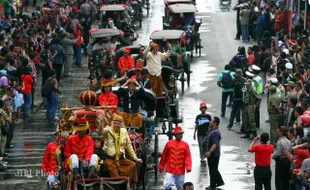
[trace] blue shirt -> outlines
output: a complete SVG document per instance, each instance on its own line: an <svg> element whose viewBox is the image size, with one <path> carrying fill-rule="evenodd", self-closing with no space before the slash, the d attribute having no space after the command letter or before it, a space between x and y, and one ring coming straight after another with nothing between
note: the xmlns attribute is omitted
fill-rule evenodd
<svg viewBox="0 0 310 190"><path fill-rule="evenodd" d="M217 145L216 148L212 154L212 156L217 157L221 156L220 155L220 146L221 134L218 127L216 128L212 128L210 132L207 135L204 141L204 145L203 145L205 152L211 151L210 150L213 144L215 144Z"/></svg>
<svg viewBox="0 0 310 190"><path fill-rule="evenodd" d="M64 50L62 46L58 44L55 44L51 46L52 54L54 55L57 50L57 55L54 57L53 62L53 63L58 64L63 64L64 60Z"/></svg>

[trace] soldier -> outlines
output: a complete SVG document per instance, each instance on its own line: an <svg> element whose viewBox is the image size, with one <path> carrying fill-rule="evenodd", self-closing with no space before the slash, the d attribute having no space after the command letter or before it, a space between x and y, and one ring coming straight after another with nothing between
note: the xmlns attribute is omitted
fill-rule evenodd
<svg viewBox="0 0 310 190"><path fill-rule="evenodd" d="M253 72L255 76L253 79L253 88L257 93L260 96L262 96L263 92L263 81L260 75L259 74L261 70L261 68L256 65L251 65L253 66L249 67L249 70ZM260 106L261 102L260 101L257 107L255 107L255 118L256 128L259 128L260 124Z"/></svg>
<svg viewBox="0 0 310 190"><path fill-rule="evenodd" d="M252 133L254 138L257 136L256 130L255 115L255 108L260 105L261 100L261 96L253 89L252 84L253 81L250 79L248 79L246 83L246 88L244 92L243 98L244 104L242 118L243 122L244 130L246 134L240 137L243 138L249 138Z"/></svg>
<svg viewBox="0 0 310 190"><path fill-rule="evenodd" d="M270 128L270 132L271 136L270 141L275 147L277 140L277 130L279 126L280 110L279 108L280 104L280 100L279 95L278 97L276 93L277 89L276 86L271 86L269 90L270 94L268 102L268 109Z"/></svg>

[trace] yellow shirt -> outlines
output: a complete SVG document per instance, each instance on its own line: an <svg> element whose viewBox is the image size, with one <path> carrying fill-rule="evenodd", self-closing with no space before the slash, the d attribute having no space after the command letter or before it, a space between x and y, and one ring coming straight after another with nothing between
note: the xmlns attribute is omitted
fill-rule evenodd
<svg viewBox="0 0 310 190"><path fill-rule="evenodd" d="M109 156L114 157L115 157L116 151L116 146L113 129L112 127L107 127L103 129L103 135L105 139L103 148L105 153ZM131 159L135 161L137 158L137 157L134 150L132 146L132 144L127 131L125 128L121 128L120 131L121 134L122 132L122 138L120 146L120 154L121 152L124 156L127 152ZM120 135L118 132L116 135L117 139L116 139L118 142Z"/></svg>

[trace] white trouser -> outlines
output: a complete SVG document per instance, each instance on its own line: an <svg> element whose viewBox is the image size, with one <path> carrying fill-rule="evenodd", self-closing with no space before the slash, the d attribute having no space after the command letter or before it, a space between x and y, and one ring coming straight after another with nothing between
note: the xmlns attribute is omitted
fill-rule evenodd
<svg viewBox="0 0 310 190"><path fill-rule="evenodd" d="M185 177L185 175L180 175L176 174L166 173L165 177L164 186L165 189L170 189L175 186L178 190L182 190L183 188L184 181Z"/></svg>
<svg viewBox="0 0 310 190"><path fill-rule="evenodd" d="M76 154L72 154L69 158L68 163L69 168L72 170L74 169L72 168L79 168L79 159L77 155ZM89 162L89 166L95 166L95 168L97 168L99 160L98 156L96 154L92 154Z"/></svg>
<svg viewBox="0 0 310 190"><path fill-rule="evenodd" d="M57 176L53 175L48 175L48 178L47 178L49 182L49 185L52 186L56 184L57 180Z"/></svg>

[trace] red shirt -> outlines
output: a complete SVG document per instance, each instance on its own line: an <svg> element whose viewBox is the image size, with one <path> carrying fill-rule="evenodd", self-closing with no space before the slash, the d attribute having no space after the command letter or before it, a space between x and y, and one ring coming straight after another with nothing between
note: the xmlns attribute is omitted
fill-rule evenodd
<svg viewBox="0 0 310 190"><path fill-rule="evenodd" d="M56 159L56 151L59 146L57 143L58 142L52 142L47 145L43 160L42 165L42 170L50 175L55 175L58 171L58 169Z"/></svg>
<svg viewBox="0 0 310 190"><path fill-rule="evenodd" d="M256 144L258 145L254 145L250 150L251 152L255 152L255 164L258 166L270 166L271 162L271 154L273 153L274 149L273 145L265 144Z"/></svg>
<svg viewBox="0 0 310 190"><path fill-rule="evenodd" d="M23 89L24 93L29 94L33 93L32 92L32 86L33 80L31 76L32 75L27 74L26 75L22 75L21 77L23 81Z"/></svg>
<svg viewBox="0 0 310 190"><path fill-rule="evenodd" d="M309 156L308 149L298 149L294 151L294 156L296 156L296 159L294 163L294 169L300 169L301 166L303 161L304 160L308 158L309 158Z"/></svg>
<svg viewBox="0 0 310 190"><path fill-rule="evenodd" d="M159 165L158 167L162 172L166 166L166 172L173 174L184 175L185 173L185 169L190 172L192 169L192 162L190 150L189 145L184 141L183 141L172 140L168 141L162 153Z"/></svg>
<svg viewBox="0 0 310 190"><path fill-rule="evenodd" d="M249 66L254 64L255 58L254 54L250 54L247 59L248 66Z"/></svg>
<svg viewBox="0 0 310 190"><path fill-rule="evenodd" d="M98 98L99 104L101 106L118 106L118 98L116 94L112 93L107 93L109 94L103 93L101 93ZM117 109L118 108L112 108L110 110L112 113L116 113Z"/></svg>
<svg viewBox="0 0 310 190"><path fill-rule="evenodd" d="M81 138L77 135L73 135L75 136L70 136L67 140L67 141L64 154L65 154L66 158L65 165L67 170L69 169L67 164L68 162L69 157L73 154L75 154L78 156L79 160L82 160L89 161L91 156L94 152L94 142L90 136L86 135L82 138L84 139L79 139Z"/></svg>
<svg viewBox="0 0 310 190"><path fill-rule="evenodd" d="M81 36L82 38L83 34L82 31L78 30L75 29L74 32L74 39L78 39L79 37L79 40L74 44L77 46L81 45L83 42Z"/></svg>
<svg viewBox="0 0 310 190"><path fill-rule="evenodd" d="M127 57L123 56L119 59L118 64L118 66L122 73L123 75L125 71L126 71L126 72L134 67L134 59L130 56Z"/></svg>

